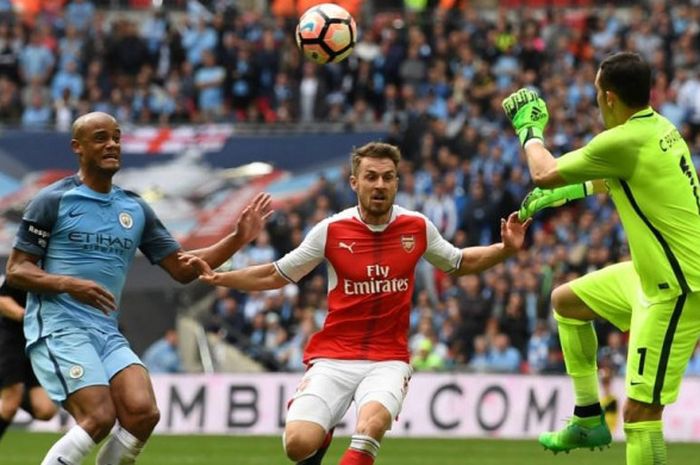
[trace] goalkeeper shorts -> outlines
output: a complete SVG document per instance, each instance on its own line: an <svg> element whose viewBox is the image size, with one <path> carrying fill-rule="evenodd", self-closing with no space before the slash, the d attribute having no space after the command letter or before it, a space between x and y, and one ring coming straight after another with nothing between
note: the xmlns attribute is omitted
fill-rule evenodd
<svg viewBox="0 0 700 465"><path fill-rule="evenodd" d="M572 290L591 310L623 331L630 331L625 383L628 397L646 403L666 405L674 402L678 395L682 378L700 335L700 293L696 292L681 295L666 301L649 303L644 297L639 278L631 262L622 262L588 274L569 283Z"/></svg>

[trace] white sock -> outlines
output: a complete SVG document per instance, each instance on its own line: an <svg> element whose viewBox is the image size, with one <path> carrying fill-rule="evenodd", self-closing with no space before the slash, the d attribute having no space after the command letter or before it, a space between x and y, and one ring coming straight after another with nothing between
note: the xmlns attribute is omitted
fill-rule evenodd
<svg viewBox="0 0 700 465"><path fill-rule="evenodd" d="M351 438L350 448L363 452L373 457L377 456L380 446L380 442L373 438L367 435L354 434Z"/></svg>
<svg viewBox="0 0 700 465"><path fill-rule="evenodd" d="M134 464L137 457L143 448L144 442L139 440L126 430L120 426L118 426L101 448L97 456L96 465L127 465Z"/></svg>
<svg viewBox="0 0 700 465"><path fill-rule="evenodd" d="M53 445L40 465L80 465L84 459L96 444L85 430L78 425L73 427Z"/></svg>

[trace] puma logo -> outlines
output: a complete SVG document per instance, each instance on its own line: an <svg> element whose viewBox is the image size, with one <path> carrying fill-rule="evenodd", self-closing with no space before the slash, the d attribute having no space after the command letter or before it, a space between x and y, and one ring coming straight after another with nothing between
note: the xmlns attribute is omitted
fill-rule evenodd
<svg viewBox="0 0 700 465"><path fill-rule="evenodd" d="M355 242L348 244L344 242L340 241L338 247L339 245L339 248L348 250L350 253L354 253L353 248L355 244Z"/></svg>

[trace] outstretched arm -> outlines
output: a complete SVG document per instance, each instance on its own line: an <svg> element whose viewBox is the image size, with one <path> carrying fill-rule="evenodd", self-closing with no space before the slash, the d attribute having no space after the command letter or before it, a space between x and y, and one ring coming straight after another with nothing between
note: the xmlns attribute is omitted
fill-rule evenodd
<svg viewBox="0 0 700 465"><path fill-rule="evenodd" d="M217 268L241 248L256 237L261 231L266 221L272 213L271 206L271 195L266 193L259 193L243 211L237 223L235 231L211 246L186 252L189 254L200 258L212 268ZM182 283L187 283L195 279L198 275L194 269L186 264L187 260L180 260L179 256L183 251L178 251L167 256L159 263L173 278Z"/></svg>
<svg viewBox="0 0 700 465"><path fill-rule="evenodd" d="M213 285L221 285L245 291L263 290L280 288L290 282L297 282L312 270L324 259L327 222L323 221L312 228L299 246L274 263L261 264L223 273L214 272L209 264L200 257L193 254L181 254L180 259L185 266L194 270L202 282Z"/></svg>
<svg viewBox="0 0 700 465"><path fill-rule="evenodd" d="M526 231L531 222L530 218L523 222L519 222L517 213L512 213L507 220L501 218L501 234L502 242L493 244L488 246L478 246L462 249L462 256L459 269L454 273L457 275L473 274L481 272L503 261L517 252L523 245Z"/></svg>
<svg viewBox="0 0 700 465"><path fill-rule="evenodd" d="M243 269L220 273L213 271L211 267L201 258L197 256L189 254L181 254L180 259L185 265L195 270L199 275L201 281L214 286L223 286L236 289L243 291L253 291L277 289L282 287L289 282L280 274L272 263L265 264L247 267Z"/></svg>
<svg viewBox="0 0 700 465"><path fill-rule="evenodd" d="M522 221L533 216L536 212L549 207L557 207L565 204L570 201L582 198L589 195L607 192L607 186L603 180L589 181L573 184L551 189L534 188L524 199L518 213L518 218Z"/></svg>

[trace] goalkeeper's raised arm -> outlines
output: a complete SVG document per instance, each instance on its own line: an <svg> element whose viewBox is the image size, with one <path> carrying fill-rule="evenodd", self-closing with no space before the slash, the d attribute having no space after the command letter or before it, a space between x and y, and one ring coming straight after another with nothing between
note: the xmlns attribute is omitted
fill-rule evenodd
<svg viewBox="0 0 700 465"><path fill-rule="evenodd" d="M551 188L566 185L566 181L558 174L556 161L544 144L544 134L549 118L549 114L545 101L533 90L523 87L503 100L502 106L515 131L526 154L528 166L533 182L539 187Z"/></svg>
<svg viewBox="0 0 700 465"><path fill-rule="evenodd" d="M531 177L535 185L542 188L552 188L601 179L629 179L636 164L636 152L630 149L628 140L620 136L620 130L608 130L599 134L584 146L555 159L546 147L544 134L548 120L548 110L545 102L535 91L525 88L519 90L503 100L502 105L518 136L525 152ZM617 112L623 112L629 118L629 110L619 109L617 104ZM598 101L603 98L599 95Z"/></svg>

